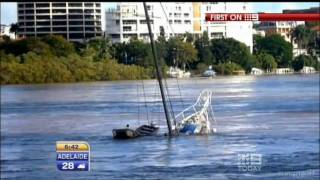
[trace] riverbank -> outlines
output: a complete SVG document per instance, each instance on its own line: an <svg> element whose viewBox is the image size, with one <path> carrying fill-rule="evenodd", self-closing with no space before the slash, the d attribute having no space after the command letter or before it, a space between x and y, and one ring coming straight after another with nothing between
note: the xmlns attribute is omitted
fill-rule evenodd
<svg viewBox="0 0 320 180"><path fill-rule="evenodd" d="M310 76L319 75L319 72L315 72L317 73L307 73L309 74L301 73L281 74L269 73L258 75L253 75L249 74L243 75L217 75L213 77L204 77L200 74L196 75L192 75L191 77L187 78L178 78L178 81L187 80L195 80L200 79L198 80L209 79L219 79L228 77L232 78L243 77L251 77L276 76L300 76L298 75L305 76ZM76 84L91 83L110 82L114 83L118 82L121 83L125 82L129 82L139 80L149 81L150 80L157 80L154 78L148 77L150 78L132 79L126 79L106 80L101 80L83 81L79 81L63 82L59 82L39 83L27 83L5 84L1 84L1 86L16 85L22 85L20 86L27 85L37 85L54 84L58 85L59 84ZM177 78L166 78L168 80L175 79Z"/></svg>

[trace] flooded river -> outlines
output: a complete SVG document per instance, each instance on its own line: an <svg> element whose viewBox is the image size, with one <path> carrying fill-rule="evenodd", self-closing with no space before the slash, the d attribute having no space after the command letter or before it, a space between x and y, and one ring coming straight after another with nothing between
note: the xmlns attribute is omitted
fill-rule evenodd
<svg viewBox="0 0 320 180"><path fill-rule="evenodd" d="M128 124L134 127L152 121L160 125L162 134L167 131L158 87L155 80L135 81L101 82L66 84L34 85L15 85L1 86L1 178L8 179L192 179L306 179L319 179L319 75L291 75L289 76L259 76L217 77L210 79L167 80L168 87L174 113L178 112L194 103L201 90L210 88L213 92L212 105L217 122L216 127L217 133L211 136L182 136L170 138L162 136L156 137L145 137L131 140L117 141L112 139L112 128L121 128ZM91 147L91 172L62 172L56 169L56 161L55 142L64 140L72 140L87 141Z"/></svg>

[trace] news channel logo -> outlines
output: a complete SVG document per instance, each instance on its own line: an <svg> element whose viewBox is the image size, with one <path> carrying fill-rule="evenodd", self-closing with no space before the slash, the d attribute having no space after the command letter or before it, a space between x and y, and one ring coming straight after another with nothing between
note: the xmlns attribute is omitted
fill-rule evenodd
<svg viewBox="0 0 320 180"><path fill-rule="evenodd" d="M238 154L238 165L239 171L246 172L254 172L261 171L262 163L262 154L254 153L245 153L241 154Z"/></svg>
<svg viewBox="0 0 320 180"><path fill-rule="evenodd" d="M84 141L57 141L56 144L56 162L57 168L61 171L90 171L90 147L88 143Z"/></svg>

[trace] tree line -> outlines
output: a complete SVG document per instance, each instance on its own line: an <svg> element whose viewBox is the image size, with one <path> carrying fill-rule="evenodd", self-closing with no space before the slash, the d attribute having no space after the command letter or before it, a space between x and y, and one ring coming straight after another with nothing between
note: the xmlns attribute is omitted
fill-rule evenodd
<svg viewBox="0 0 320 180"><path fill-rule="evenodd" d="M108 39L103 38L99 39L93 39L85 43L73 43L66 41L63 37L54 35L43 36L45 37L33 38L29 38L13 41L6 39L0 43L1 71L0 79L2 84L37 83L64 82L94 81L105 80L137 79L154 78L154 63L150 44L134 38L127 43L113 43ZM237 71L242 70L249 73L253 67L260 68L267 71L271 71L278 67L291 67L298 72L304 66L312 66L318 70L319 68L319 63L316 59L318 55L317 50L319 49L320 39L319 35L305 26L297 26L292 32L292 41L296 42L300 48L304 48L308 50L308 55L300 55L293 59L293 49L292 44L279 35L271 35L264 37L254 36L254 42L253 53L251 53L249 48L244 44L232 38L212 39L210 40L206 31L199 37L194 36L190 33L186 33L182 36L172 37L168 39L164 38L163 33L156 41L157 55L163 68L164 73L169 66L177 66L183 69L188 69L196 73L201 73L211 65L218 74L228 75L233 74Z"/></svg>

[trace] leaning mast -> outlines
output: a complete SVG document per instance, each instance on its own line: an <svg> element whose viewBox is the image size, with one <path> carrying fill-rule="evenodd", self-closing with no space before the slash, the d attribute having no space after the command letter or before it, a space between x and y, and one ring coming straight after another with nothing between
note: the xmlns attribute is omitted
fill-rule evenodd
<svg viewBox="0 0 320 180"><path fill-rule="evenodd" d="M162 77L161 70L160 72L157 56L157 54L154 41L150 23L150 20L146 4L146 2L143 2L144 9L149 33L151 46L153 55L154 62L156 69L157 79L159 84L161 95L162 100L165 114L166 119L168 128L168 132L169 136L172 136L172 127L170 118L169 111L167 106L165 93L163 88Z"/></svg>

